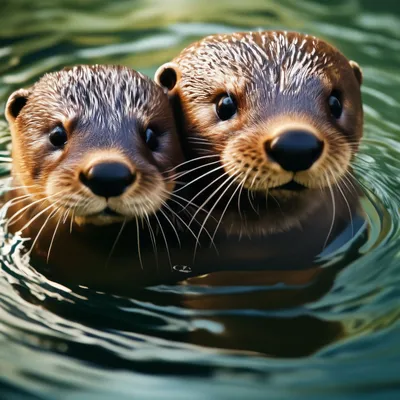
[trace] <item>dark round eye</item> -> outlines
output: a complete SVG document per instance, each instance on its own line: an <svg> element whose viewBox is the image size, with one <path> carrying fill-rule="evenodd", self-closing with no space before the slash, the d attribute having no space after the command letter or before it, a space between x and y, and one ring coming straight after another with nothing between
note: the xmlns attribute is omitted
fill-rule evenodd
<svg viewBox="0 0 400 400"><path fill-rule="evenodd" d="M150 128L147 128L144 135L144 139L147 145L151 151L157 151L159 147L159 140L155 132Z"/></svg>
<svg viewBox="0 0 400 400"><path fill-rule="evenodd" d="M50 133L49 135L49 139L52 145L56 147L62 147L67 143L68 137L64 127L60 126L56 126Z"/></svg>
<svg viewBox="0 0 400 400"><path fill-rule="evenodd" d="M337 93L333 92L330 96L328 102L331 114L335 119L339 119L342 113L342 105L339 99L339 95Z"/></svg>
<svg viewBox="0 0 400 400"><path fill-rule="evenodd" d="M219 99L217 104L216 105L216 110L217 114L220 119L220 120L224 121L229 119L235 115L237 111L237 106L235 101L234 98L229 95L224 95Z"/></svg>

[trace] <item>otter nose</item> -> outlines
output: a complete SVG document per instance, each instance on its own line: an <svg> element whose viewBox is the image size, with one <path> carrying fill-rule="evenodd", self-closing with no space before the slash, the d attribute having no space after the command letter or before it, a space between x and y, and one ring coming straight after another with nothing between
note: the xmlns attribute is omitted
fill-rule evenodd
<svg viewBox="0 0 400 400"><path fill-rule="evenodd" d="M125 164L117 162L110 162L106 163L102 163L96 164L86 171L80 173L80 180L85 185L96 195L108 198L121 195L135 180L136 176Z"/></svg>
<svg viewBox="0 0 400 400"><path fill-rule="evenodd" d="M270 159L276 162L285 170L295 172L309 169L320 156L323 149L323 142L318 139L315 135L306 131L294 130L283 133L271 141L265 142L265 150Z"/></svg>

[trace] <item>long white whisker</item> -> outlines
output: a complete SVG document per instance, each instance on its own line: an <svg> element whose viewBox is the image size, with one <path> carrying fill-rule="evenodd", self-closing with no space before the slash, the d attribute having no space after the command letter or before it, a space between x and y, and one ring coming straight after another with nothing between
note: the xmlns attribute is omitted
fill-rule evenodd
<svg viewBox="0 0 400 400"><path fill-rule="evenodd" d="M156 219L160 228L162 236L163 236L166 248L167 256L172 270L172 262L171 260L169 248L166 236L163 228L159 220L159 219L155 213L154 216Z"/></svg>
<svg viewBox="0 0 400 400"><path fill-rule="evenodd" d="M54 209L56 210L51 211L44 222L36 235L36 236L33 242L32 243L30 250L28 252L29 255L32 251L40 235L47 224L47 223L52 216L56 213L58 209ZM54 205L50 205L47 209L53 206ZM20 230L23 231L23 230L24 229Z"/></svg>
<svg viewBox="0 0 400 400"><path fill-rule="evenodd" d="M329 231L326 239L324 243L323 249L325 249L326 246L328 242L330 236L332 232L335 221L336 207L333 190L328 176L326 174L326 179L328 182L328 187L331 195L332 203L332 219Z"/></svg>
<svg viewBox="0 0 400 400"><path fill-rule="evenodd" d="M215 229L212 238L212 242L214 239L216 234L219 227L226 212L233 198L236 193L240 188L245 181L246 177L244 177L244 178L234 191L227 203L221 215L217 225ZM239 174L238 177L240 176Z"/></svg>
<svg viewBox="0 0 400 400"><path fill-rule="evenodd" d="M200 238L201 233L209 217L219 202L225 194L232 184L236 182L236 175L239 173L236 173L226 179L213 194L212 196L218 192L224 185L228 184L224 191L222 193L214 204L209 211L202 224L199 231L198 236ZM193 262L194 262L196 254L197 247L197 243L196 242L195 246L193 258ZM231 182L228 181L231 180Z"/></svg>
<svg viewBox="0 0 400 400"><path fill-rule="evenodd" d="M213 155L208 155L195 158L185 161L182 163L176 166L175 166L169 170L165 171L168 172L170 172L176 170L176 169L181 167L192 162L193 162L207 158L215 157L219 157L219 155L217 154Z"/></svg>
<svg viewBox="0 0 400 400"><path fill-rule="evenodd" d="M149 219L148 215L145 215L145 221L148 227L150 236L152 243L154 253L156 262L157 269L158 271L159 266L158 255L158 251L157 247L156 238L152 227Z"/></svg>
<svg viewBox="0 0 400 400"><path fill-rule="evenodd" d="M184 189L194 183L206 176L220 169L222 169L226 166L224 165L222 165L218 167L209 171L198 177L185 184L184 186L176 190L175 193L180 191ZM211 164L219 163L219 161L216 162ZM191 171L187 171L189 172L193 171L192 169Z"/></svg>
<svg viewBox="0 0 400 400"><path fill-rule="evenodd" d="M197 198L200 195L206 190L213 185L218 181L228 175L229 177L229 173L235 170L237 168L235 167L234 167L229 170L225 171L222 175L218 177L214 180L211 182L201 190L190 200L186 206L186 208L191 204L193 204L193 200ZM213 195L211 195L199 208L196 212L193 217L195 217L199 211L203 209L203 207Z"/></svg>
<svg viewBox="0 0 400 400"><path fill-rule="evenodd" d="M171 226L177 238L178 244L179 242L179 247L181 247L181 242L177 231L174 225L168 217L161 208L159 211L165 218ZM165 201L164 204L166 204Z"/></svg>
<svg viewBox="0 0 400 400"><path fill-rule="evenodd" d="M126 224L126 218L125 218L121 225L121 227L114 242L108 257L105 266L105 268L107 268L111 259L112 255L114 252L116 246L120 238Z"/></svg>
<svg viewBox="0 0 400 400"><path fill-rule="evenodd" d="M60 212L60 216L58 220L53 234L52 237L49 247L47 255L47 259L46 261L48 264L50 257L50 255L54 240L55 240L56 233L57 231L62 218L62 214ZM57 209L57 213L59 211L60 207Z"/></svg>
<svg viewBox="0 0 400 400"><path fill-rule="evenodd" d="M184 176L188 174L192 173L197 170L201 169L220 163L220 161L219 160L198 166L189 170L185 170L169 178L174 180L179 179Z"/></svg>
<svg viewBox="0 0 400 400"><path fill-rule="evenodd" d="M136 223L137 239L137 245L138 255L140 263L141 268L143 271L143 264L141 254L140 237L139 223L137 218L135 219Z"/></svg>

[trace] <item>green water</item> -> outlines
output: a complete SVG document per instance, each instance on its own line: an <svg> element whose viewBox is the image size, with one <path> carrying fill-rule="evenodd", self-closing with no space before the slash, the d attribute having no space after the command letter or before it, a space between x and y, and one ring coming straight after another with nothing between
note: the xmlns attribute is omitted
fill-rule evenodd
<svg viewBox="0 0 400 400"><path fill-rule="evenodd" d="M48 280L29 266L21 256L22 243L17 238L2 245L0 260L0 399L46 398L93 399L126 398L217 399L400 399L400 229L399 225L400 153L400 4L396 1L297 1L293 0L207 1L192 0L88 1L15 0L1 3L0 46L0 110L12 90L30 85L46 72L79 63L101 63L124 64L152 76L159 65L171 59L189 43L207 34L255 29L289 29L315 34L331 42L362 66L364 73L363 96L365 116L364 141L355 163L356 174L371 194L362 203L368 218L368 234L353 245L338 262L327 263L324 277L316 286L327 286L316 293L308 287L257 286L253 287L205 287L197 284L158 287L145 290L133 298L120 298L80 288L71 290ZM305 300L277 309L248 300L257 295L295 291L297 297L305 293ZM230 309L201 309L196 300L220 299L224 296L233 301ZM9 134L2 114L0 122L2 156L7 157ZM262 353L250 352L254 348L269 348ZM265 334L263 346L253 343ZM5 174L9 166L5 161L3 168Z"/></svg>

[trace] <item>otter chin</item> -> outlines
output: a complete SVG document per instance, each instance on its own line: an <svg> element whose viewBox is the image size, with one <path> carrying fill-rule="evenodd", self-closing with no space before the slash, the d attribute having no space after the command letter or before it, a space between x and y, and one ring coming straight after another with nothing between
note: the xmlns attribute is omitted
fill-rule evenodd
<svg viewBox="0 0 400 400"><path fill-rule="evenodd" d="M64 215L78 224L107 225L135 219L142 219L156 213L168 199L175 186L171 171L181 160L180 148L176 137L173 117L166 97L158 86L141 74L124 67L114 66L79 66L44 75L32 88L18 90L11 95L6 106L6 115L12 134L13 177L15 186L21 186L20 192L27 195L29 202L38 204L45 214Z"/></svg>
<svg viewBox="0 0 400 400"><path fill-rule="evenodd" d="M155 76L156 82L167 90L174 108L186 157L193 161L188 189L192 186L194 198L204 199L203 206L224 217L230 227L235 220L241 230L245 224L249 229L273 231L287 228L297 224L309 216L318 205L331 197L346 196L352 184L351 163L362 136L363 114L360 89L363 74L357 63L349 60L338 50L324 41L312 36L292 32L266 31L209 36L187 47L175 59L159 68Z"/></svg>

